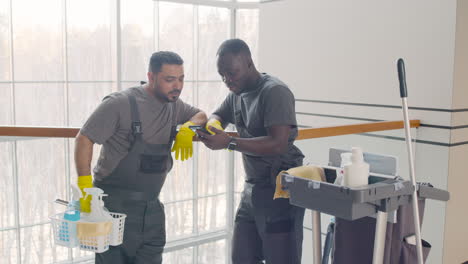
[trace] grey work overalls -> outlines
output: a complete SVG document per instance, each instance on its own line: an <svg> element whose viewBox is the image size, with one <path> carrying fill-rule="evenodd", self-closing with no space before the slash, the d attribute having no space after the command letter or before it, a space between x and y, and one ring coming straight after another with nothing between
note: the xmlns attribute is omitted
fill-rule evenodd
<svg viewBox="0 0 468 264"><path fill-rule="evenodd" d="M150 144L145 142L142 137L142 129L135 97L129 94L132 122L132 134L133 140L129 152L119 163L112 173L100 181L94 182L95 186L101 188L109 196L105 198L105 206L112 212L123 213L127 215L124 232L123 244L115 247L111 246L109 250L103 253L97 254L95 263L106 264L150 264L162 263L162 254L166 241L164 208L158 197L165 180L167 174L172 167L173 162L170 152L171 145L176 133L175 104L172 109L173 117L171 125L171 135L168 144Z"/></svg>
<svg viewBox="0 0 468 264"><path fill-rule="evenodd" d="M232 246L232 264L254 264L261 263L265 259L267 264L300 264L302 252L303 228L304 209L289 204L289 199L273 199L275 188L275 178L279 171L302 165L303 154L295 147L291 146L293 153L289 153L282 156L276 156L271 158L250 156L249 159L269 159L268 163L264 161L250 166L243 153L244 165L247 175L239 206L236 214ZM235 114L235 125L241 138L250 138L254 137L248 130L243 121L240 103L236 103L237 107ZM256 175L248 175L252 172Z"/></svg>

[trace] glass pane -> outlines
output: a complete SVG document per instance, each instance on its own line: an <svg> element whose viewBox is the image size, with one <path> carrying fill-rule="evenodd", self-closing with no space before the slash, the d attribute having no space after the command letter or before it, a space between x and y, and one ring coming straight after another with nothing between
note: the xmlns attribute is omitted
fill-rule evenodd
<svg viewBox="0 0 468 264"><path fill-rule="evenodd" d="M207 148L201 143L198 144L198 153L199 157L198 162L198 192L200 196L211 194L223 193L226 192L226 181L228 173L228 163L229 155L228 151L224 150L213 151Z"/></svg>
<svg viewBox="0 0 468 264"><path fill-rule="evenodd" d="M16 230L11 230L7 231L0 231L0 258L4 264L17 264L18 262L17 240Z"/></svg>
<svg viewBox="0 0 468 264"><path fill-rule="evenodd" d="M112 92L112 83L69 83L68 99L69 109L69 122L70 126L78 127L82 126L91 114L97 107L101 102L104 97Z"/></svg>
<svg viewBox="0 0 468 264"><path fill-rule="evenodd" d="M190 201L165 204L166 224L166 229L167 241L175 240L175 239L192 234L193 232L193 203L190 199Z"/></svg>
<svg viewBox="0 0 468 264"><path fill-rule="evenodd" d="M8 142L4 142L0 141L0 185L2 186L2 190L0 193L0 210L1 214L0 221L0 229L14 226L15 220L15 206L14 189L13 172L12 149L12 143ZM1 243L0 245L0 251L1 249Z"/></svg>
<svg viewBox="0 0 468 264"><path fill-rule="evenodd" d="M21 253L22 263L28 264L31 263L55 263L59 261L63 261L68 259L68 248L63 247L54 245L53 232L50 224L44 224L40 225L21 229Z"/></svg>
<svg viewBox="0 0 468 264"><path fill-rule="evenodd" d="M226 224L226 195L220 195L212 197L204 198L200 198L198 201L198 227L200 233L204 232L211 231L222 228L225 228ZM213 263L219 263L217 262L210 262Z"/></svg>
<svg viewBox="0 0 468 264"><path fill-rule="evenodd" d="M197 264L209 264L216 263L218 264L227 263L226 248L226 240L220 240L215 242L204 244L199 246L199 251L198 260Z"/></svg>
<svg viewBox="0 0 468 264"><path fill-rule="evenodd" d="M160 199L165 202L177 201L183 199L192 198L193 194L192 187L193 189L193 158L183 162L175 160L174 153L173 151L172 156L173 154L174 165L172 169L167 176L166 181L163 187L162 191L160 195Z"/></svg>
<svg viewBox="0 0 468 264"><path fill-rule="evenodd" d="M62 198L66 197L65 174L65 158L64 139L35 139L31 140L23 140L17 142L17 163L18 169L20 224L24 225L38 223L48 221L51 214L53 214L52 202L57 198Z"/></svg>
<svg viewBox="0 0 468 264"><path fill-rule="evenodd" d="M248 45L251 51L252 57L255 64L258 65L258 48L259 26L259 9L238 9L236 15L237 13L236 22L236 37L244 40Z"/></svg>
<svg viewBox="0 0 468 264"><path fill-rule="evenodd" d="M10 125L12 124L11 111L12 102L11 91L11 84L4 84L0 83L0 125Z"/></svg>
<svg viewBox="0 0 468 264"><path fill-rule="evenodd" d="M11 80L10 73L11 75L10 62L10 52L11 54L10 45L10 40L9 29L10 25L9 20L10 20L9 13L9 0L0 0L0 81Z"/></svg>
<svg viewBox="0 0 468 264"><path fill-rule="evenodd" d="M199 102L198 107L204 110L208 116L212 114L224 100L229 93L229 89L221 82L199 82L198 87L198 96Z"/></svg>
<svg viewBox="0 0 468 264"><path fill-rule="evenodd" d="M217 72L216 63L216 52L222 42L229 38L230 26L230 14L228 9L224 8L209 7L205 6L199 6L199 32L198 55L199 66L198 69L198 79L203 81L210 80L221 80L221 79Z"/></svg>
<svg viewBox="0 0 468 264"><path fill-rule="evenodd" d="M167 176L166 181L161 192L160 197L162 201L167 202L190 198L192 198L193 194L192 187L193 189L193 158L183 162L177 161L173 156L174 160L174 165L171 171Z"/></svg>
<svg viewBox="0 0 468 264"><path fill-rule="evenodd" d="M184 87L180 97L182 100L182 101L191 105L194 105L194 96L195 90L194 92L195 87L193 82L188 81L184 81ZM202 110L204 110L203 108Z"/></svg>
<svg viewBox="0 0 468 264"><path fill-rule="evenodd" d="M129 88L139 86L141 85L141 81L147 82L147 80L146 73L144 77L145 78L140 78L136 80L130 81L123 81L122 84L122 88L123 90ZM147 70L145 67L145 73L146 71Z"/></svg>
<svg viewBox="0 0 468 264"><path fill-rule="evenodd" d="M193 49L194 43L194 29L193 25L194 9L193 5L176 3L160 2L159 5L159 50L169 50L177 53L184 59L185 79L188 80L194 80L193 67L193 59L194 53Z"/></svg>
<svg viewBox="0 0 468 264"><path fill-rule="evenodd" d="M235 193L234 196L234 204L233 208L234 210L233 214L234 212L234 217L236 216L237 210L238 209L241 197L241 194L239 193Z"/></svg>
<svg viewBox="0 0 468 264"><path fill-rule="evenodd" d="M146 80L146 75L148 68L149 59L154 50L154 16L153 18L154 1L148 0L142 0L138 1L130 0L121 0L121 35L122 75L122 79L132 81Z"/></svg>
<svg viewBox="0 0 468 264"><path fill-rule="evenodd" d="M79 248L74 248L73 250L72 248L72 253L73 259L76 261L73 263L86 264L92 264L96 262L94 261L95 253L93 252L80 250ZM89 260L90 261L85 261L85 260ZM77 261L78 260L80 261Z"/></svg>
<svg viewBox="0 0 468 264"><path fill-rule="evenodd" d="M188 264L193 262L193 248L185 248L183 249L166 253L163 254L163 263L178 264Z"/></svg>
<svg viewBox="0 0 468 264"><path fill-rule="evenodd" d="M15 79L31 81L60 80L64 80L63 61L63 46L62 25L61 0L55 0L33 1L29 0L16 0L12 2L13 16L13 31Z"/></svg>
<svg viewBox="0 0 468 264"><path fill-rule="evenodd" d="M111 40L110 23L111 19L110 16L111 10L109 1L79 0L69 0L67 3L67 10L68 26L67 30L68 38L68 67L70 80L112 80L112 59L111 50L112 45Z"/></svg>
<svg viewBox="0 0 468 264"><path fill-rule="evenodd" d="M243 188L245 180L245 175L243 163L242 158L242 154L236 151L234 161L235 159L235 165L234 169L235 171L234 178L235 184L234 191L235 191L239 192L243 190Z"/></svg>
<svg viewBox="0 0 468 264"><path fill-rule="evenodd" d="M229 157L228 152L223 150L217 151L213 151L207 148L202 144L200 142L199 146L198 179L199 177L198 189L199 195L204 195L218 193L226 191L226 180L228 173L228 165L227 161ZM219 106L229 92L222 82L199 82L198 96L199 102L198 107L206 112L208 116Z"/></svg>
<svg viewBox="0 0 468 264"><path fill-rule="evenodd" d="M15 98L16 120L16 125L57 126L62 126L65 124L64 89L63 84L45 83L37 83L29 84L19 83L15 85Z"/></svg>

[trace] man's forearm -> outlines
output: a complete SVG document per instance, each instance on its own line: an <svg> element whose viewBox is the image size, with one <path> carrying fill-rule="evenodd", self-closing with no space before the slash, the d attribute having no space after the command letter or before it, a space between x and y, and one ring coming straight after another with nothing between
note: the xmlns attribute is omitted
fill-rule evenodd
<svg viewBox="0 0 468 264"><path fill-rule="evenodd" d="M78 176L91 175L91 163L93 152L93 147L94 143L87 137L79 133L75 140L75 154L74 152L75 160L75 164Z"/></svg>
<svg viewBox="0 0 468 264"><path fill-rule="evenodd" d="M255 156L262 156L277 155L286 152L287 148L287 144L283 144L282 142L275 140L270 136L261 136L263 137L247 138L236 138L236 151Z"/></svg>
<svg viewBox="0 0 468 264"><path fill-rule="evenodd" d="M191 118L190 121L198 125L201 125L206 123L207 121L207 117L205 113L206 112L200 111Z"/></svg>
<svg viewBox="0 0 468 264"><path fill-rule="evenodd" d="M273 126L268 129L268 136L263 136L251 138L236 138L236 150L247 154L259 156L277 155L286 152L288 147L288 139L290 131L290 126Z"/></svg>

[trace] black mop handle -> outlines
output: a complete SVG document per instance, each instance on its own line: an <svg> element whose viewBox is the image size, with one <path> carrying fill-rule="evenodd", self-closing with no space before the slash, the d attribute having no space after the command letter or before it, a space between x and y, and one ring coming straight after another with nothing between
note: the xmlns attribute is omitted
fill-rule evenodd
<svg viewBox="0 0 468 264"><path fill-rule="evenodd" d="M399 58L397 64L398 73L400 88L400 96L401 98L405 98L407 97L407 93L405 67L404 62L402 58Z"/></svg>

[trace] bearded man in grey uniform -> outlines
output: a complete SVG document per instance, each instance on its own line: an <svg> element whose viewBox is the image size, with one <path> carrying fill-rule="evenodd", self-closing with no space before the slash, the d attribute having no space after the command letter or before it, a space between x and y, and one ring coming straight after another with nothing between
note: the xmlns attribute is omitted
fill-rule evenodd
<svg viewBox="0 0 468 264"><path fill-rule="evenodd" d="M274 77L257 71L246 43L239 39L231 39L222 43L217 54L217 65L219 74L231 92L211 116L207 124L207 129L212 134L197 132L203 143L212 150L227 149L241 152L246 176L244 188L236 216L233 238L232 258L233 264L256 264L266 260L266 264L300 264L302 250L304 209L290 205L288 199L273 200L276 176L280 171L302 165L303 153L293 144L298 133L295 112L295 98L285 83ZM229 123L234 124L240 137L231 137L222 130Z"/></svg>
<svg viewBox="0 0 468 264"><path fill-rule="evenodd" d="M124 232L123 244L115 247L111 246L109 250L103 253L96 254L96 263L129 264L133 263L137 264L162 263L162 255L166 240L164 208L158 198L167 174L173 166L171 150L176 152L176 159L186 160L192 156L192 139L195 134L188 126L193 125L202 125L206 123L206 114L198 109L183 102L179 97L183 89L184 77L183 60L174 52L155 52L150 59L147 84L111 94L106 97L85 123L76 138L75 161L78 174L78 185L81 190L94 186L101 188L109 196L105 198L106 207L113 212L123 213L127 215ZM94 143L103 145L97 164L93 169L94 183L91 174L91 162ZM90 212L89 200L80 199L80 203L82 212ZM175 127L183 123L178 133Z"/></svg>

